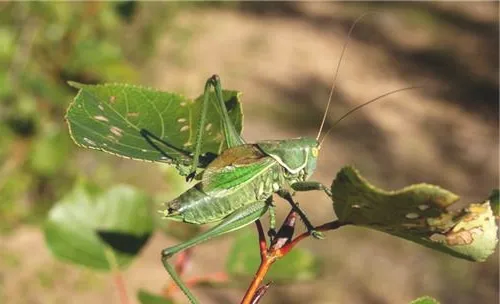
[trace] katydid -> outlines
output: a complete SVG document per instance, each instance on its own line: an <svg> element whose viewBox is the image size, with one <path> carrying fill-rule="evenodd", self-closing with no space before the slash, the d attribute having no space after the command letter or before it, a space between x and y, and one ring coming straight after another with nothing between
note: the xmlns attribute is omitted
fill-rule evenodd
<svg viewBox="0 0 500 304"><path fill-rule="evenodd" d="M199 303L182 281L172 266L168 263L168 259L175 254L212 238L241 228L257 220L269 209L273 208L272 195L276 193L287 201L302 219L309 232L316 238L322 238L322 234L314 230L313 226L303 212L293 200L292 196L295 191L321 190L331 197L329 189L321 183L307 180L314 172L320 147L319 137L324 123L324 118L317 138L302 137L293 139L260 141L254 144L248 144L239 136L227 115L227 110L225 106L219 77L215 74L206 82L202 111L206 111L210 86L214 87L218 102L218 108L221 114L228 148L219 155L199 155L203 137L204 113L202 112L196 136L195 153L181 150L143 128L140 133L150 145L160 152L164 157L176 161L172 156L160 148L160 144L175 152L193 160L190 170L179 171L186 176L186 180L195 179L199 181L191 188L166 204L166 208L162 213L169 219L198 225L216 222L220 223L201 234L183 243L162 250L162 263L172 278L192 303ZM392 93L413 88L413 87L398 90L382 95L350 110L337 121L338 122L357 109ZM197 174L199 168L205 169Z"/></svg>
<svg viewBox="0 0 500 304"><path fill-rule="evenodd" d="M221 85L218 76L214 75L206 83L201 116L197 130L194 155L173 146L164 140L144 129L140 131L145 140L165 157L174 160L169 154L160 148L159 144L193 159L191 169L187 175L186 180L197 179L199 182L175 199L167 203L164 213L166 218L194 224L221 222L207 231L185 242L162 251L162 261L166 269L193 304L198 302L181 280L175 271L168 263L168 259L176 253L196 245L206 240L243 227L260 218L272 205L272 195L275 193L288 201L292 207L301 217L310 233L317 238L322 238L321 233L314 231L313 226L292 198L293 191L324 190L329 196L329 189L319 182L307 181L315 169L319 150L319 143L317 139L307 137L282 140L269 140L248 145L239 135L228 116L222 95ZM209 90L211 86L215 89L224 132L228 148L208 163L206 155L199 155L203 137L205 113L208 103ZM205 169L200 173L196 174L198 168Z"/></svg>
<svg viewBox="0 0 500 304"><path fill-rule="evenodd" d="M276 193L287 201L302 219L309 232L316 238L322 238L322 234L316 231L304 213L293 200L292 196L295 191L321 190L331 197L329 189L322 184L308 179L314 172L321 144L319 140L327 115L342 57L347 46L346 41L339 60L326 109L316 138L304 137L293 139L263 141L252 144L246 143L236 130L228 114L224 101L219 77L215 74L206 81L200 119L197 125L195 147L190 152L174 146L170 143L145 129L141 129L140 133L150 145L177 166L178 170L189 181L194 179L198 181L194 186L167 204L163 214L168 219L199 225L215 222L219 222L216 226L185 242L162 250L163 265L176 283L189 299L191 303L198 303L195 297L183 282L172 266L168 263L168 259L175 254L212 238L241 228L257 220L270 209L272 231L274 214L272 196ZM215 90L217 111L220 113L225 143L228 148L218 155L201 153L205 128L205 120L209 102L209 95L211 87ZM339 122L354 111L392 93L415 88L410 87L393 91L373 99L354 108L338 119L326 134ZM364 15L356 19L349 32L349 37L355 25ZM159 145L166 147L165 152Z"/></svg>

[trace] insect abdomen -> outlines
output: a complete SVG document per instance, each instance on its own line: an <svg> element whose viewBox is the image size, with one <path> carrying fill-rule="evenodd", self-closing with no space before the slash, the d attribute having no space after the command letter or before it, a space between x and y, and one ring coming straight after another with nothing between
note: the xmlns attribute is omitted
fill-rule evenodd
<svg viewBox="0 0 500 304"><path fill-rule="evenodd" d="M196 224L203 224L218 221L242 207L257 201L263 201L279 188L283 182L283 178L281 173L282 167L276 163L270 169L256 176L251 180L239 186L234 187L230 189L208 193L203 192L198 185L195 186L179 196L179 197L167 204L168 215L175 216L186 222Z"/></svg>

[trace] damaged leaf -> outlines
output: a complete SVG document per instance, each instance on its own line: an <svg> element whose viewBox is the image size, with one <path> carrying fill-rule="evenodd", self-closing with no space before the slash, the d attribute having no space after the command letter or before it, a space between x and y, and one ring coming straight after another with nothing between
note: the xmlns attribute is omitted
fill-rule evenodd
<svg viewBox="0 0 500 304"><path fill-rule="evenodd" d="M454 256L472 261L483 261L494 252L497 242L497 227L491 206L489 201L471 204L461 210L449 211L448 207L458 200L458 196L437 186L426 184L417 184L395 191L385 191L375 187L362 178L353 167L345 167L338 174L331 187L332 195L334 202L334 210L340 221L374 229L397 236Z"/></svg>
<svg viewBox="0 0 500 304"><path fill-rule="evenodd" d="M201 115L203 94L195 99L190 99L176 93L164 92L144 87L122 84L89 85L71 82L71 86L80 90L69 107L66 116L71 137L78 146L99 150L123 157L141 160L174 164L183 175L187 175L184 166L190 167L191 158L187 158L178 151L182 150L186 153L194 153L196 129ZM207 109L205 131L201 153L219 154L228 147L224 140L223 124L218 109L215 93L211 92L208 97L211 104ZM226 104L229 116L239 134L242 129L242 113L239 92L223 90L222 94ZM161 145L162 149L171 157L166 157L145 140L140 131L145 130L167 142L172 146Z"/></svg>

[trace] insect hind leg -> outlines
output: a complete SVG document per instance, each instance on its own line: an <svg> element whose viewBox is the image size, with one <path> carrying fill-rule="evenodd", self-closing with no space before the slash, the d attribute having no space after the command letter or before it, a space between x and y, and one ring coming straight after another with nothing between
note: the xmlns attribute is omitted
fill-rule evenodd
<svg viewBox="0 0 500 304"><path fill-rule="evenodd" d="M167 248L162 250L161 257L163 265L174 281L188 298L190 302L196 304L198 302L195 297L179 276L174 268L168 262L169 258L179 252L187 249L210 239L243 227L259 219L268 209L268 202L257 201L237 210L222 220L219 224L189 240L172 247Z"/></svg>

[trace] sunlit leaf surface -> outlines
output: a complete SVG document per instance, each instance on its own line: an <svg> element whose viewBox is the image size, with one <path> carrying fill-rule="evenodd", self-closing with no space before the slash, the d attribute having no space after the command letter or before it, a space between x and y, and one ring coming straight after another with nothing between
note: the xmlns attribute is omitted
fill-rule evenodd
<svg viewBox="0 0 500 304"><path fill-rule="evenodd" d="M184 151L188 154L194 151L196 132L200 118L203 95L193 100L178 94L158 91L153 89L123 84L86 85L75 83L70 83L74 87L78 88L79 92L70 106L66 115L71 135L75 143L83 147L100 150L124 157L135 159L188 165L190 158L180 152L165 145L159 145L172 159L167 158L149 144L140 133L141 128L147 130L176 148ZM222 122L215 94L211 92L204 131L202 153L211 153L218 154L226 148L222 126ZM237 131L241 133L242 125L242 115L238 91L224 91L223 95L229 115Z"/></svg>
<svg viewBox="0 0 500 304"><path fill-rule="evenodd" d="M332 185L332 192L335 212L340 221L367 227L388 233L461 258L473 261L483 261L494 252L497 242L497 227L489 201L470 204L466 208L455 211L449 211L448 207L458 200L458 196L448 191L436 186L425 184L413 185L397 191L386 191L376 188L363 179L355 169L350 167L345 167L338 174Z"/></svg>

